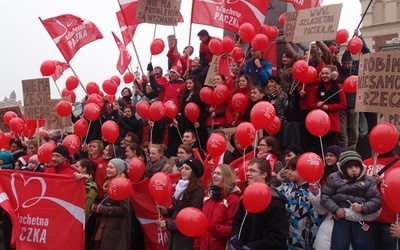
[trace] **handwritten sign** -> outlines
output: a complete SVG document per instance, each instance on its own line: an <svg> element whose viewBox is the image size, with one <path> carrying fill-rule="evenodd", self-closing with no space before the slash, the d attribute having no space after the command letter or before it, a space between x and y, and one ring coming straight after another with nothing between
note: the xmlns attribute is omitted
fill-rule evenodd
<svg viewBox="0 0 400 250"><path fill-rule="evenodd" d="M2 132L8 132L10 131L9 127L5 124L4 120L4 116L6 112L11 111L15 112L18 116L19 117L21 117L22 111L21 113L21 108L18 106L12 106L14 107L10 107L0 108L0 128Z"/></svg>
<svg viewBox="0 0 400 250"><path fill-rule="evenodd" d="M338 27L342 5L343 4L337 4L333 5L329 5L316 8L307 9L301 10L298 12L296 24L293 38L293 42L304 42L335 39Z"/></svg>
<svg viewBox="0 0 400 250"><path fill-rule="evenodd" d="M50 102L51 107L50 110L50 117L46 120L45 127L46 130L50 130L57 129L61 130L65 128L66 127L72 126L71 118L69 116L65 117L62 117L57 114L56 107L60 100L65 100L66 99L51 99Z"/></svg>
<svg viewBox="0 0 400 250"><path fill-rule="evenodd" d="M48 78L37 78L39 79L22 80L22 84L24 100L24 115L25 119L41 119L43 118L48 119L50 116L50 86Z"/></svg>
<svg viewBox="0 0 400 250"><path fill-rule="evenodd" d="M379 52L377 53L362 54L360 58L358 84L355 110L363 112L373 112L387 114L399 114L400 102L400 52Z"/></svg>
<svg viewBox="0 0 400 250"><path fill-rule="evenodd" d="M297 20L298 12L287 12L285 13L284 32L284 40L287 42L292 42Z"/></svg>
<svg viewBox="0 0 400 250"><path fill-rule="evenodd" d="M169 26L176 26L178 23L180 12L181 0L139 0L138 2L136 14L136 19L140 20L147 23L158 24Z"/></svg>
<svg viewBox="0 0 400 250"><path fill-rule="evenodd" d="M219 63L220 57L214 55L209 65L209 67L204 84L205 86L209 86L214 87L213 80L215 76L215 75L219 73Z"/></svg>

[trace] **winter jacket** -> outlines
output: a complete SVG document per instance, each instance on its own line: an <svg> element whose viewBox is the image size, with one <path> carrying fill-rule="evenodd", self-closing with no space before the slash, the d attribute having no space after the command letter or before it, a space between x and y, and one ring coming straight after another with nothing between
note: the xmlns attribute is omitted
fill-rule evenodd
<svg viewBox="0 0 400 250"><path fill-rule="evenodd" d="M87 179L85 181L85 188L86 192L85 205L85 214L86 222L87 222L91 211L90 210L90 209L94 202L97 194L97 186L93 179L92 175L89 175Z"/></svg>
<svg viewBox="0 0 400 250"><path fill-rule="evenodd" d="M241 199L238 210L235 215L232 230L232 236L239 238L243 244L253 250L264 250L268 249L281 250L287 250L286 241L287 240L289 227L288 218L285 206L286 201L276 188L271 187L272 197L270 204L266 209L259 213L254 214L252 213L247 213L242 201ZM240 230L240 236L238 235Z"/></svg>
<svg viewBox="0 0 400 250"><path fill-rule="evenodd" d="M57 166L50 166L46 168L44 172L46 173L59 174L73 175L78 172L76 168L73 165L72 167L68 161L66 163L61 166L55 167Z"/></svg>
<svg viewBox="0 0 400 250"><path fill-rule="evenodd" d="M276 115L277 116L279 117L282 123L282 124L286 122L286 118L284 113L287 104L286 101L288 97L288 96L281 88L279 93L278 93L275 91L272 92L268 91L267 90L266 97L267 95L267 100L274 106Z"/></svg>
<svg viewBox="0 0 400 250"><path fill-rule="evenodd" d="M13 154L7 151L4 151L0 153L0 160L4 161L3 162L3 165L0 166L0 169L13 169L14 167L12 163L13 163Z"/></svg>
<svg viewBox="0 0 400 250"><path fill-rule="evenodd" d="M272 65L270 62L263 58L259 59L261 64L262 68L258 69L254 63L254 58L247 59L244 65L244 74L250 75L253 80L255 86L266 86L267 84L268 79L272 76Z"/></svg>

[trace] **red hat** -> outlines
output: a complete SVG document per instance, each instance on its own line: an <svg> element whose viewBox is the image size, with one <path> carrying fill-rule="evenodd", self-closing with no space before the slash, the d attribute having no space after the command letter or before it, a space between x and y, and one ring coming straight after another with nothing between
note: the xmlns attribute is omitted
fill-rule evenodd
<svg viewBox="0 0 400 250"><path fill-rule="evenodd" d="M175 73L180 77L181 77L183 69L182 71L182 67L181 67L178 65L174 65L170 70L170 72L174 72Z"/></svg>
<svg viewBox="0 0 400 250"><path fill-rule="evenodd" d="M26 155L19 157L18 160L19 161L25 166L27 165L30 157L30 155Z"/></svg>

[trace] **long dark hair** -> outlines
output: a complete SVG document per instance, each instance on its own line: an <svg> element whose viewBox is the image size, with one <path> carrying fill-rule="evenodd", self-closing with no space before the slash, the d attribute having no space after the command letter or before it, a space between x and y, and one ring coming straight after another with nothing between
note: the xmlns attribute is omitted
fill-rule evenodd
<svg viewBox="0 0 400 250"><path fill-rule="evenodd" d="M197 103L201 102L200 97L200 91L202 87L202 86L200 82L197 77L193 75L190 75L185 79L193 81L194 84L193 93L191 97L193 102ZM190 93L190 92L185 86L185 89L182 95L181 99L181 103L187 103L186 99L189 97ZM184 108L183 106L182 108Z"/></svg>
<svg viewBox="0 0 400 250"><path fill-rule="evenodd" d="M193 193L197 188L201 188L202 190L203 186L202 181L198 178L197 177L193 171L192 171L190 176L189 178L189 182L187 187L183 195L189 199L191 198Z"/></svg>

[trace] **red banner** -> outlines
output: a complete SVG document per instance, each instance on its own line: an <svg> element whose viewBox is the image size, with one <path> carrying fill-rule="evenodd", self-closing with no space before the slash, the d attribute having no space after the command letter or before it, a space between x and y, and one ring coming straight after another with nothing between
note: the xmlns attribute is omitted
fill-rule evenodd
<svg viewBox="0 0 400 250"><path fill-rule="evenodd" d="M103 37L98 29L95 24L85 19L80 18L70 14L66 14L42 20L40 19L42 23L63 55L66 61L69 62L80 48L87 44Z"/></svg>
<svg viewBox="0 0 400 250"><path fill-rule="evenodd" d="M123 40L125 46L131 42L135 33L137 27L137 23L136 25L127 25L123 14L122 11L118 11L117 13L116 11L117 18L121 32Z"/></svg>
<svg viewBox="0 0 400 250"><path fill-rule="evenodd" d="M194 0L193 4L192 23L203 24L224 29L230 31L237 32L240 25L246 22L251 23L256 30L263 24L269 4L270 0L198 0Z"/></svg>
<svg viewBox="0 0 400 250"><path fill-rule="evenodd" d="M69 64L65 62L61 62L56 60L54 61L53 61L56 67L56 68L53 74L52 73L52 77L55 83L57 79L59 79L65 70L69 68Z"/></svg>
<svg viewBox="0 0 400 250"><path fill-rule="evenodd" d="M121 75L124 74L124 73L128 67L131 61L131 56L127 50L125 46L119 39L115 34L116 33L112 32L114 38L117 45L119 49L120 53L116 68L118 68L117 69Z"/></svg>
<svg viewBox="0 0 400 250"><path fill-rule="evenodd" d="M13 232L12 239L16 239L16 245L17 249L31 250L38 249L44 250L57 249L65 250L74 249L84 249L84 237L85 219L84 204L86 195L83 181L76 181L73 177L61 175L37 173L31 172L2 170L0 173L0 206L4 208L10 215L13 222Z"/></svg>
<svg viewBox="0 0 400 250"><path fill-rule="evenodd" d="M294 8L296 11L305 9L314 8L321 6L323 0L304 0L300 1L296 0L282 0L280 1L292 3Z"/></svg>

